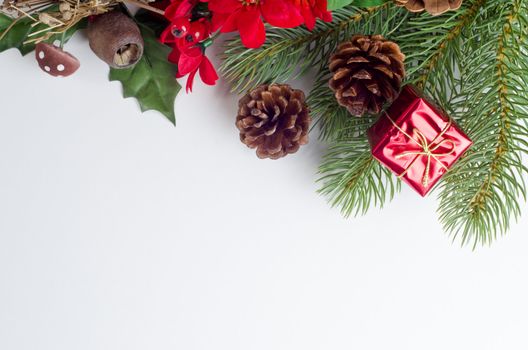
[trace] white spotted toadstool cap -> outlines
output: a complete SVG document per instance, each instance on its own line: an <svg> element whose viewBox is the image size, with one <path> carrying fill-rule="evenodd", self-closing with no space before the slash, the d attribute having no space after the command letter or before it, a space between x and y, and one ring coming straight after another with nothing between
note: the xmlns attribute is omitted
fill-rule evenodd
<svg viewBox="0 0 528 350"><path fill-rule="evenodd" d="M36 45L35 50L36 59L40 68L47 73L55 77L66 77L75 73L80 66L79 60L69 53L59 47L46 43L42 42Z"/></svg>

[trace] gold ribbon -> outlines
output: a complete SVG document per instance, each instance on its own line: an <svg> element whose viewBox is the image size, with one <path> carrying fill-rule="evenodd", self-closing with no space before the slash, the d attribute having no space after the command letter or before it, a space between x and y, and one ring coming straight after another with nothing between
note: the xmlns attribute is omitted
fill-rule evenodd
<svg viewBox="0 0 528 350"><path fill-rule="evenodd" d="M419 156L426 156L427 158L426 168L422 180L422 186L427 187L429 183L431 159L435 159L444 169L448 170L448 167L437 158L454 154L456 145L454 141L447 139L442 140L435 145L435 144L448 130L452 124L451 118L442 131L430 142L428 142L426 136L419 130L413 127L413 135L416 135L416 139L401 128L392 120L388 114L386 114L391 123L404 135L423 149L419 151L409 151L401 153L395 156L398 159L408 156L414 155ZM436 152L440 147L448 142L452 146L450 151L441 153ZM419 158L417 156L402 173L397 177L402 178L407 173Z"/></svg>

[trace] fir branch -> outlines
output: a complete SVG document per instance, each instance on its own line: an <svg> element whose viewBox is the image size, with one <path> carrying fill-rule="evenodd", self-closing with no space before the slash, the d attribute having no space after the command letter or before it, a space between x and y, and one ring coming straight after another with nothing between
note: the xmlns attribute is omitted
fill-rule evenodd
<svg viewBox="0 0 528 350"><path fill-rule="evenodd" d="M226 41L221 69L224 77L233 84L232 90L240 93L263 83L276 82L282 82L293 79L305 73L310 69L326 63L326 59L339 43L354 33L363 31L374 14L374 18L380 19L379 14L391 7L388 3L384 5L367 9L361 9L351 6L333 12L333 21L329 23L319 21L315 29L311 32L303 26L291 29L267 28L267 39L264 45L258 49L246 49L238 38ZM389 23L385 23L385 27L389 29ZM378 23L378 27L384 24Z"/></svg>
<svg viewBox="0 0 528 350"><path fill-rule="evenodd" d="M351 116L345 108L337 104L333 92L329 89L328 84L330 76L328 72L322 71L316 76L314 86L308 97L308 103L310 107L312 117L314 118L314 128L319 127L319 138L330 143L339 142L346 142L351 139L358 138L364 138L364 132L373 122L375 118L370 116L359 118Z"/></svg>
<svg viewBox="0 0 528 350"><path fill-rule="evenodd" d="M310 106L314 117L321 130L320 135L322 139L330 142L331 147L320 168L322 185L320 192L328 197L333 206L339 206L345 215L356 214L364 214L368 208L364 203L369 203L380 207L393 198L394 193L400 190L400 181L372 157L369 147L363 148L358 145L368 146L365 131L375 119L374 117L352 118L345 109L337 104L327 84L329 74L326 68L317 75L315 86L309 97ZM444 55L440 61L437 52L448 52L453 48L446 43L453 40L453 33L457 33L473 17L474 7L463 6L459 12L446 14L442 16L432 17L426 14L410 15L398 8L389 9L394 13L377 12L372 17L391 18L393 22L388 28L395 28L390 30L383 26L370 28L371 31L364 34L381 34L398 43L408 58L409 75L406 80L413 81L421 79L428 81L433 78L423 67L429 67L433 70L441 63L445 63ZM406 21L405 25L395 26L403 17ZM371 179L376 179L376 186L369 186ZM369 198L376 198L380 201L368 201ZM340 157L337 153L338 150L343 151ZM352 148L358 148L355 153ZM350 182L356 185L349 186ZM385 191L387 185L389 190Z"/></svg>
<svg viewBox="0 0 528 350"><path fill-rule="evenodd" d="M392 40L398 43L402 51L406 56L407 83L416 84L423 88L431 77L440 76L445 78L445 72L437 68L441 66L445 69L445 64L457 50L460 45L460 35L463 29L471 25L480 9L486 2L486 0L466 0L458 11L450 11L438 16L434 16L424 13L410 17L405 26L401 26L393 35Z"/></svg>
<svg viewBox="0 0 528 350"><path fill-rule="evenodd" d="M458 55L457 51L461 44L460 31L474 21L475 17L485 0L477 0L473 2L466 2L457 12L449 12L441 16L433 17L427 14L410 15L403 9L395 7L371 15L371 20L375 23L386 23L390 25L370 26L363 34L381 34L398 43L402 50L407 55L406 62L407 74L406 83L425 82L429 93L434 96L438 103L449 110L450 103L450 92L445 83L447 75L450 80L454 80L456 75L452 68L453 63ZM320 136L324 140L330 141L343 139L343 135L349 134L357 121L350 117L344 108L339 107L327 86L327 82L330 76L325 66L316 77L314 87L309 96L309 100L313 115L321 130ZM327 63L329 55L321 60ZM406 21L404 25L399 25L402 21Z"/></svg>
<svg viewBox="0 0 528 350"><path fill-rule="evenodd" d="M345 108L338 105L331 91L328 86L330 75L327 64L334 50L327 52L325 56L320 58L320 62L324 63L316 76L314 86L309 95L308 101L315 123L320 129L319 137L323 140L331 142L339 140L347 140L352 136L361 136L357 131L357 127L363 127L364 124L370 124L374 119L373 117L361 118L355 118L350 115ZM357 24L357 28L354 28L353 33L371 34L380 34L390 39L394 31L398 30L403 23L407 22L409 14L407 10L394 6L390 6L386 8L380 9L375 13L371 14L369 18Z"/></svg>
<svg viewBox="0 0 528 350"><path fill-rule="evenodd" d="M340 206L345 215L362 214L372 205L381 207L399 189L399 181L371 157L365 133L373 118L357 119L349 117L346 111L338 105L327 87L328 75L326 64L330 55L340 41L356 32L366 34L380 33L398 43L407 57L407 82L417 83L459 122L476 144L446 175L441 186L439 214L445 229L454 237L461 236L463 243L489 243L498 235L508 230L511 221L520 215L520 201L526 198L524 178L528 170L522 162L528 151L527 135L528 97L525 88L528 84L528 3L524 0L466 0L460 10L433 17L427 14L411 15L390 5L363 15L356 21L349 22L338 16L332 24L320 24L313 33L300 29L285 31L271 31L271 38L263 49L252 52L236 48L240 45L234 41L227 44L225 70L230 80L236 81L235 89L242 90L264 82L291 79L313 67L319 69L315 85L309 98L312 113L321 129L321 137L332 144L320 167L322 187L320 192L328 197L333 206ZM340 13L349 19L358 13L358 9L346 8ZM338 23L349 23L341 28Z"/></svg>
<svg viewBox="0 0 528 350"><path fill-rule="evenodd" d="M526 46L526 4L511 0L509 5L497 0L491 2L469 1L457 12L437 17L422 15L411 18L407 24L392 34L392 39L399 43L408 58L408 82L422 82L429 94L459 121L475 142L473 150L449 172L444 181L439 211L445 230L455 237L461 233L462 242L487 243L508 229L510 221L520 214L519 200L525 197L526 191L523 178L527 169L522 163L522 154L526 154L528 132L525 124L528 101L523 87L528 86L528 69ZM335 140L321 168L323 185L321 192L329 197L332 204L341 206L344 215L363 213L365 208L358 199L375 195L377 189L357 186L346 186L347 180L380 176L368 164L366 151L357 145L362 137L356 126L362 127L335 104L321 76L310 96L311 105L322 128L322 138ZM388 173L378 181L380 186L394 178ZM351 210L356 204L360 207L355 213ZM336 150L342 150L342 158L337 156ZM352 148L345 152L347 145Z"/></svg>
<svg viewBox="0 0 528 350"><path fill-rule="evenodd" d="M365 214L370 207L381 207L393 198L396 192L400 191L400 181L372 157L366 135L366 131L376 119L373 115L360 118L352 117L345 108L338 105L328 85L330 74L326 65L333 51L328 52L326 56L320 59L324 63L316 77L314 87L309 96L308 101L314 118L320 130L320 138L330 143L330 148L319 169L321 176L319 180L322 184L319 192L327 197L333 207L339 206L344 216ZM355 28L354 33L373 34L381 34L388 38L392 37L397 30L407 22L410 15L407 11L395 6L391 6L379 10Z"/></svg>
<svg viewBox="0 0 528 350"><path fill-rule="evenodd" d="M359 137L346 142L337 143L331 147L324 158L320 168L322 186L319 192L328 197L332 207L338 206L345 217L352 215L356 216L365 214L372 206L381 207L387 202L391 200L400 189L400 181L372 157L369 144L365 138Z"/></svg>
<svg viewBox="0 0 528 350"><path fill-rule="evenodd" d="M528 5L521 0L511 0L507 2L493 1L480 12L476 25L468 29L466 45L462 49L461 61L459 62L460 78L455 96L454 106L461 114L460 119L464 120L464 127L475 142L473 148L461 162L445 177L440 196L439 214L445 229L454 238L460 235L462 243L488 244L499 235L507 231L511 222L520 215L520 200L526 200L526 189L524 178L528 170L523 163L523 155L528 154L527 130L528 112L528 100L525 88L528 84L528 59L526 46L528 42Z"/></svg>
<svg viewBox="0 0 528 350"><path fill-rule="evenodd" d="M469 4L467 9L462 8L461 13L453 23L454 25L448 29L441 39L441 43L435 47L434 52L423 62L427 64L424 69L420 72L414 80L414 84L423 89L429 78L431 72L434 71L441 59L447 57L449 53L448 47L452 44L455 45L457 44L452 42L460 39L460 35L463 29L471 24L476 17L479 11L486 2L486 0L478 0ZM413 73L412 69L409 75L413 77ZM418 70L420 66L414 69Z"/></svg>

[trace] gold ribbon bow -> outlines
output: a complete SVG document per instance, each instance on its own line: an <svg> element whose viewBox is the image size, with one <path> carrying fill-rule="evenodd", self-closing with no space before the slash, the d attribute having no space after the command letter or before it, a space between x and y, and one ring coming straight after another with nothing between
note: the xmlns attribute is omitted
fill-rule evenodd
<svg viewBox="0 0 528 350"><path fill-rule="evenodd" d="M454 141L448 139L444 139L437 143L436 143L447 131L451 127L452 123L451 118L442 131L430 142L428 142L424 134L419 130L415 128L413 130L413 134L417 136L414 138L396 124L387 114L387 116L391 122L400 132L419 146L422 148L418 151L407 151L394 156L398 159L408 156L414 155L419 156L426 156L427 158L426 168L422 180L422 186L427 187L429 183L431 159L435 159L444 169L448 170L448 167L437 158L454 154L456 145ZM416 157L403 172L397 177L402 178L410 170L413 165L420 157ZM452 146L449 152L438 153L437 150L446 143L448 143Z"/></svg>

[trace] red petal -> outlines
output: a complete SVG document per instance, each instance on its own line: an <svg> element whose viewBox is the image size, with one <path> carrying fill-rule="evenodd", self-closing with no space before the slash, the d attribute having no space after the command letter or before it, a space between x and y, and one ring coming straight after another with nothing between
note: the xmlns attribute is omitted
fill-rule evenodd
<svg viewBox="0 0 528 350"><path fill-rule="evenodd" d="M173 3L172 2L165 10L164 15L167 19L171 20L175 17L175 13L176 13L179 6L179 4Z"/></svg>
<svg viewBox="0 0 528 350"><path fill-rule="evenodd" d="M284 0L267 0L260 6L263 16L268 23L274 26L284 28L292 28L298 26L302 24L304 20L299 11L294 4Z"/></svg>
<svg viewBox="0 0 528 350"><path fill-rule="evenodd" d="M203 55L195 56L190 56L182 54L181 54L178 61L178 75L183 76L196 70L199 68L200 64L204 57Z"/></svg>
<svg viewBox="0 0 528 350"><path fill-rule="evenodd" d="M175 38L172 33L170 24L168 27L164 29L164 30L161 34L159 40L160 38L160 42L166 44L175 42Z"/></svg>
<svg viewBox="0 0 528 350"><path fill-rule="evenodd" d="M237 30L238 26L237 22L239 14L243 11L238 11L228 16L227 16L221 28L221 32L223 33L227 33L232 32Z"/></svg>
<svg viewBox="0 0 528 350"><path fill-rule="evenodd" d="M328 6L327 0L316 0L314 8L314 13L316 17L321 19L326 22L331 22L332 20L332 14L329 10L328 12L327 4Z"/></svg>
<svg viewBox="0 0 528 350"><path fill-rule="evenodd" d="M191 1L187 0L182 1L184 2L179 3L175 2L168 6L165 11L165 17L170 20L175 20L173 19L184 17L188 17L191 13L192 9L194 5Z"/></svg>
<svg viewBox="0 0 528 350"><path fill-rule="evenodd" d="M314 29L316 21L315 15L312 11L312 9L309 4L305 1L302 6L301 9L301 13L304 18L304 21L306 26L310 31Z"/></svg>
<svg viewBox="0 0 528 350"><path fill-rule="evenodd" d="M190 16L191 13L193 8L196 5L191 1L186 0L188 1L183 1L177 9L176 14L175 12L176 17L186 17Z"/></svg>
<svg viewBox="0 0 528 350"><path fill-rule="evenodd" d="M186 91L187 93L192 92L192 87L195 75L196 75L196 70L192 72L191 72L188 77L187 79L186 86Z"/></svg>
<svg viewBox="0 0 528 350"><path fill-rule="evenodd" d="M177 64L179 60L180 56L180 53L178 49L177 48L173 48L173 50L169 53L168 57L168 61L172 63Z"/></svg>
<svg viewBox="0 0 528 350"><path fill-rule="evenodd" d="M242 8L242 2L237 0L210 0L208 4L208 9L214 13L229 14L230 14Z"/></svg>
<svg viewBox="0 0 528 350"><path fill-rule="evenodd" d="M211 27L212 25L211 31L214 32L218 30L223 26L226 21L230 16L230 15L223 14L217 13L213 13L211 21Z"/></svg>
<svg viewBox="0 0 528 350"><path fill-rule="evenodd" d="M204 57L199 69L200 76L202 80L205 84L211 85L215 85L216 81L218 80L218 76L216 72L214 67L207 57Z"/></svg>
<svg viewBox="0 0 528 350"><path fill-rule="evenodd" d="M265 39L265 28L261 18L260 17L260 13L256 7L252 6L248 10L245 9L238 14L237 19L238 28L242 42L247 48L258 48L264 43Z"/></svg>

